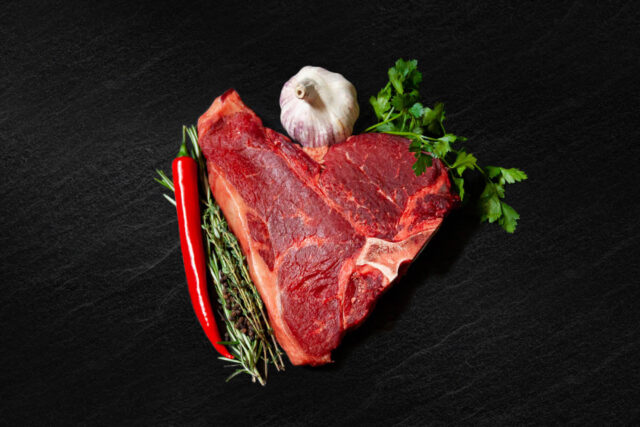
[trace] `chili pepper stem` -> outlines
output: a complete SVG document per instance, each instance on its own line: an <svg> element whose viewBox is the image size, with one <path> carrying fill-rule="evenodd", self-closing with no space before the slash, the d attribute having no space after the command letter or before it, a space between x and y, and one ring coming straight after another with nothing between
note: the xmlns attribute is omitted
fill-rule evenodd
<svg viewBox="0 0 640 427"><path fill-rule="evenodd" d="M183 126L182 141L177 157L177 158L182 157L190 157L189 150L188 152L186 141L186 127Z"/></svg>

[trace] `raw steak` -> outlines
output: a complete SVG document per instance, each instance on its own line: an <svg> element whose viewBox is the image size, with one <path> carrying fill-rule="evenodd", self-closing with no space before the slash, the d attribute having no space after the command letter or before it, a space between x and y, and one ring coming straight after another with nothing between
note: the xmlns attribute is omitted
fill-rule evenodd
<svg viewBox="0 0 640 427"><path fill-rule="evenodd" d="M236 91L230 90L215 100L209 110L197 121L200 144L207 161L211 189L247 258L250 273L263 299L278 340L294 365L319 365L331 362L331 351L337 347L346 330L359 325L371 311L378 297L398 276L401 265L414 259L458 200L450 191L450 184L445 167L438 160L420 177L415 176L411 167L414 160L406 139L384 134L366 134L354 136L321 152L308 153L285 136L265 127L253 111L245 106Z"/></svg>

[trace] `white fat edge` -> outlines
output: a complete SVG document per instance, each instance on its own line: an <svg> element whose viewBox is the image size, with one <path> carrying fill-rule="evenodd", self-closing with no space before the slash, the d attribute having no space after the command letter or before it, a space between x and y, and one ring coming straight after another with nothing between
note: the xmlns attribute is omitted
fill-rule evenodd
<svg viewBox="0 0 640 427"><path fill-rule="evenodd" d="M244 202L239 202L226 179L218 175L215 182L215 187L220 186L222 190L226 195L231 204L231 210L236 214L232 216L240 222L240 229L250 249L245 255L247 262L251 267L248 272L254 271L256 278L252 273L250 275L255 284L259 283L263 286L257 286L260 295L265 305L270 306L276 309L279 315L274 319L269 315L269 320L273 323L278 323L278 328L282 333L286 335L289 349L295 352L302 352L297 341L293 336L290 330L282 319L282 311L281 294L279 291L276 274L270 270L260 256L254 256L254 250L248 230L248 225L246 217L246 213L249 209ZM267 291L268 287L264 285L265 280L272 280L274 287L273 291L267 294L267 298L260 292L261 288ZM285 346L280 342L283 347Z"/></svg>

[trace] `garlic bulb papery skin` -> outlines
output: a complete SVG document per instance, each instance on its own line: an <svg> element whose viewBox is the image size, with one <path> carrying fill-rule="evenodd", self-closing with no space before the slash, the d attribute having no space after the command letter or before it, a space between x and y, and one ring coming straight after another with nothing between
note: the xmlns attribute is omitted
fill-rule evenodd
<svg viewBox="0 0 640 427"><path fill-rule="evenodd" d="M305 147L313 148L327 146L344 141L352 134L354 124L359 114L359 109L355 87L339 73L331 72L321 67L305 66L283 86L280 97L281 117L281 122L291 137Z"/></svg>

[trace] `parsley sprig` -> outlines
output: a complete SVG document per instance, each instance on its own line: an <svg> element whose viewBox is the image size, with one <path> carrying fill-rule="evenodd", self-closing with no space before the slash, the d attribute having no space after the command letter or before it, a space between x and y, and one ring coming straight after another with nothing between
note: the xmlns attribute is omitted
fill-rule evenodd
<svg viewBox="0 0 640 427"><path fill-rule="evenodd" d="M510 206L504 202L506 184L512 184L527 179L526 173L519 169L490 166L483 167L479 165L475 156L462 148L456 148L458 144L468 139L448 132L444 128L445 112L443 103L436 103L432 109L420 103L419 87L423 76L417 68L417 60L406 61L399 59L388 71L389 83L376 95L369 99L379 122L367 128L365 132L378 132L403 136L411 140L410 149L416 159L412 169L418 177L432 164L432 158L438 158L447 166L453 182L456 186L461 200L465 198L464 176L465 171L478 171L485 180L484 190L479 198L478 205L481 221L496 222L511 234L515 231L519 214Z"/></svg>

